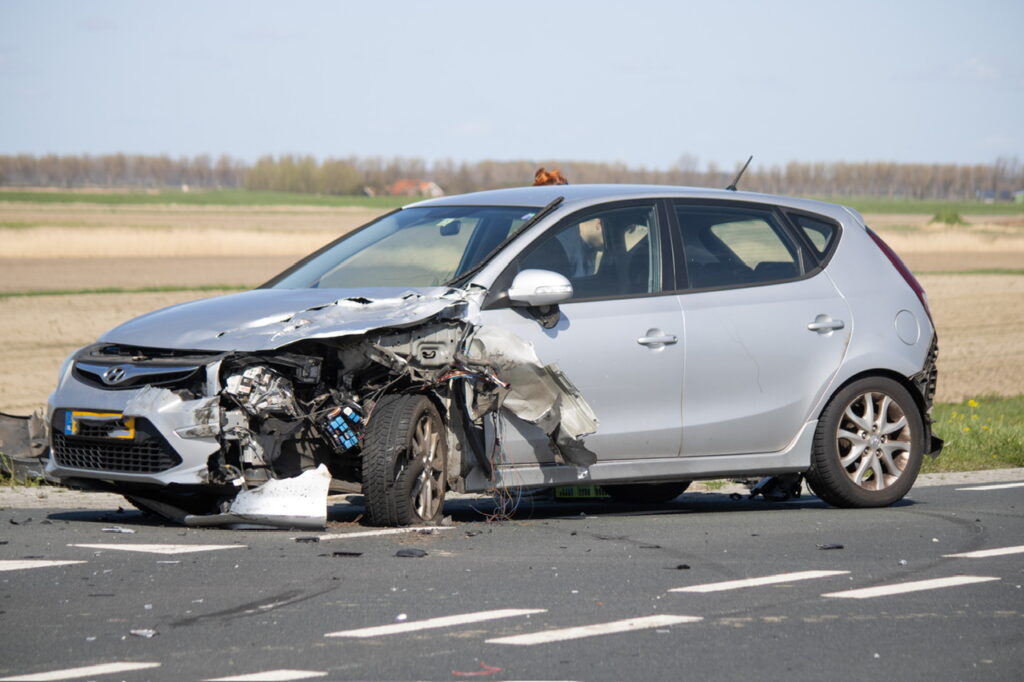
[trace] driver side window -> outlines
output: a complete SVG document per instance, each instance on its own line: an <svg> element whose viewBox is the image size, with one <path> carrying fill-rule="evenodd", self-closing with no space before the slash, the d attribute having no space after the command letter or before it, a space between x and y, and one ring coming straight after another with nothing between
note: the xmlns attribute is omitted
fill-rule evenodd
<svg viewBox="0 0 1024 682"><path fill-rule="evenodd" d="M588 214L558 228L540 238L520 261L517 270L534 269L550 270L566 276L573 285L573 300L588 299L655 293L661 290L661 255L655 209L652 204L608 209Z"/></svg>

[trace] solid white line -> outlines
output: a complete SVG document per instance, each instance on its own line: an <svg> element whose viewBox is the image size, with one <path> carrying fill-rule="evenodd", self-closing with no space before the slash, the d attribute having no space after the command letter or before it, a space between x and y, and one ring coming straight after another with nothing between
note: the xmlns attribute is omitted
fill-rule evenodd
<svg viewBox="0 0 1024 682"><path fill-rule="evenodd" d="M962 553L943 555L947 558L984 558L1022 553L1024 553L1024 545L1019 546L1015 546L974 551Z"/></svg>
<svg viewBox="0 0 1024 682"><path fill-rule="evenodd" d="M0 560L0 571L7 571L55 566L88 563L84 561L57 560Z"/></svg>
<svg viewBox="0 0 1024 682"><path fill-rule="evenodd" d="M902 583L869 588L856 589L838 592L822 594L821 597L847 598L862 599L893 595L969 584L1000 580L998 577L970 576L953 576L955 577L942 578Z"/></svg>
<svg viewBox="0 0 1024 682"><path fill-rule="evenodd" d="M106 550L125 551L171 555L228 549L244 548L246 545L219 545L155 544L68 544L69 547L75 547Z"/></svg>
<svg viewBox="0 0 1024 682"><path fill-rule="evenodd" d="M202 682L285 682L295 680L301 680L315 678L324 677L329 673L325 672L303 670L283 669L272 670L242 675L216 678L208 678Z"/></svg>
<svg viewBox="0 0 1024 682"><path fill-rule="evenodd" d="M0 678L0 682L42 682L74 679L92 676L140 670L159 667L160 663L144 662L146 663L108 663L27 675L22 675Z"/></svg>
<svg viewBox="0 0 1024 682"><path fill-rule="evenodd" d="M846 574L850 571L838 571L815 570L799 572L786 573L754 578L704 584L672 589L669 592L693 592L704 593L791 582Z"/></svg>
<svg viewBox="0 0 1024 682"><path fill-rule="evenodd" d="M547 612L546 609L503 609L478 612L414 621L337 632L327 633L324 637L353 637L362 638L453 626L504 618Z"/></svg>
<svg viewBox="0 0 1024 682"><path fill-rule="evenodd" d="M1018 482L1014 483L1009 483L988 485L971 487L957 488L954 490L963 491L983 491L1005 489L1011 488L1024 487L1024 482Z"/></svg>
<svg viewBox="0 0 1024 682"><path fill-rule="evenodd" d="M531 645L564 641L602 635L612 634L667 626L683 623L689 623L701 621L702 617L686 616L658 615L583 626L551 630L534 633L485 640L488 644Z"/></svg>
<svg viewBox="0 0 1024 682"><path fill-rule="evenodd" d="M325 541L344 540L354 538L382 536L428 531L432 534L435 531L449 530L454 528L454 526L432 526L430 527L406 527L354 532L348 533L335 533L316 536L319 541Z"/></svg>

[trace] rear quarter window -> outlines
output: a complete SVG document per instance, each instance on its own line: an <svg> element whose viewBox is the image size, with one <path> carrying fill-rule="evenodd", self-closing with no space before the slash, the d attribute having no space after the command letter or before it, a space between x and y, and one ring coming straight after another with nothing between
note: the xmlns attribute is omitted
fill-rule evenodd
<svg viewBox="0 0 1024 682"><path fill-rule="evenodd" d="M836 224L823 220L800 214L788 214L788 216L807 238L813 250L821 260L831 249L834 244L839 232L839 228Z"/></svg>

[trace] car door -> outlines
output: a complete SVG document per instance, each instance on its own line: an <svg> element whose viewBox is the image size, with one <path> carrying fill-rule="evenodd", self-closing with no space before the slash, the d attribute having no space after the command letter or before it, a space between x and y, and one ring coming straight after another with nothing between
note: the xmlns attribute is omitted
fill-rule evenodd
<svg viewBox="0 0 1024 682"><path fill-rule="evenodd" d="M662 231L665 218L654 201L608 204L579 213L560 222L530 245L498 279L492 292L499 296L482 311L482 324L502 327L533 343L542 362L558 364L592 407L600 423L598 431L583 440L601 461L654 457L677 457L680 445L683 362L682 321L678 300L662 284L673 279L671 260L666 258ZM557 324L545 329L535 310L509 307L500 296L517 273L526 269L552 270L564 275L573 283L574 297L559 306ZM513 465L557 462L543 430L504 414L503 451Z"/></svg>
<svg viewBox="0 0 1024 682"><path fill-rule="evenodd" d="M784 216L770 207L730 202L688 202L677 200L672 208L673 232L681 259L676 260L683 290L678 299L685 319L682 456L695 456L775 452L784 449L797 435L841 364L852 328L849 308L823 270L818 257L800 235L791 230Z"/></svg>

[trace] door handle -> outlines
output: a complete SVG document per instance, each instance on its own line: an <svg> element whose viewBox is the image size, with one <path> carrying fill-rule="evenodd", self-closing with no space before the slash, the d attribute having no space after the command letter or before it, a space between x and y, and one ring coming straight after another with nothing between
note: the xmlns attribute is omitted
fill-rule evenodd
<svg viewBox="0 0 1024 682"><path fill-rule="evenodd" d="M829 315L823 314L816 315L815 321L807 325L807 329L822 334L830 333L831 331L843 329L846 326L842 320L833 320Z"/></svg>
<svg viewBox="0 0 1024 682"><path fill-rule="evenodd" d="M638 338L637 341L638 344L654 348L659 348L663 346L677 343L678 339L675 335L666 334L661 330L657 328L647 330L646 335Z"/></svg>

